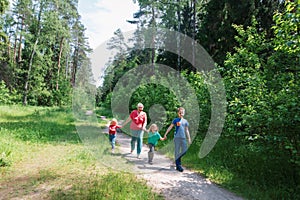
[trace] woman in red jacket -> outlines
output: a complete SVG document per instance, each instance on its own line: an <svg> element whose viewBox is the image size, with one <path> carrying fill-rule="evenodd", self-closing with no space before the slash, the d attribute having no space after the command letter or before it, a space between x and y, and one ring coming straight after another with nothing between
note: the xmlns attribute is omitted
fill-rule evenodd
<svg viewBox="0 0 300 200"><path fill-rule="evenodd" d="M130 120L131 122L130 127L132 139L131 137L131 154L134 150L136 141L137 141L137 158L140 158L140 155L143 143L143 135L144 131L142 131L146 128L147 122L147 114L143 110L144 107L142 103L138 103L137 105L137 109L132 111L129 116L126 120L123 125L123 128Z"/></svg>

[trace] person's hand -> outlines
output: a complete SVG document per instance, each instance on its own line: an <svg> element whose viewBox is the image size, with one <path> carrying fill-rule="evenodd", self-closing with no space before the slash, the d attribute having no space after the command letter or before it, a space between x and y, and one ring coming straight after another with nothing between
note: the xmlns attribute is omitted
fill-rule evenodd
<svg viewBox="0 0 300 200"><path fill-rule="evenodd" d="M188 143L191 144L192 143L191 138L188 138Z"/></svg>

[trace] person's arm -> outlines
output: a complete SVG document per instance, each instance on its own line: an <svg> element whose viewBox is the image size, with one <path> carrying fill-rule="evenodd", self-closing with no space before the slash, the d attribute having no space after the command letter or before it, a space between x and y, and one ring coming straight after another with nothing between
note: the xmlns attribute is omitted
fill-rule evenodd
<svg viewBox="0 0 300 200"><path fill-rule="evenodd" d="M143 132L144 131L148 133L150 130L148 130L145 128L143 128Z"/></svg>
<svg viewBox="0 0 300 200"><path fill-rule="evenodd" d="M189 144L191 144L191 142L192 144L190 135L189 130L187 125L185 128L185 130L188 141Z"/></svg>
<svg viewBox="0 0 300 200"><path fill-rule="evenodd" d="M147 115L148 114L144 113L145 117L145 121L144 121L142 129L144 129L142 130L146 129L147 123Z"/></svg>
<svg viewBox="0 0 300 200"><path fill-rule="evenodd" d="M159 132L157 132L158 134L158 139L162 141L166 139L165 138L161 136Z"/></svg>
<svg viewBox="0 0 300 200"><path fill-rule="evenodd" d="M130 120L131 122L131 118L130 115L122 125L124 127Z"/></svg>
<svg viewBox="0 0 300 200"><path fill-rule="evenodd" d="M164 139L166 140L167 139L167 135L171 130L174 126L173 122L168 128L166 132L165 131Z"/></svg>

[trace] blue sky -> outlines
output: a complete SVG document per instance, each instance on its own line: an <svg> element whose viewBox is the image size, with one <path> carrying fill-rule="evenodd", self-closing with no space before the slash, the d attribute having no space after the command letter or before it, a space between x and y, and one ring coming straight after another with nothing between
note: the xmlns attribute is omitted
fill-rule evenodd
<svg viewBox="0 0 300 200"><path fill-rule="evenodd" d="M128 23L125 21L133 19L133 13L138 12L138 5L133 3L133 0L79 0L78 10L82 18L81 21L87 29L86 31L86 35L89 39L90 46L94 49L101 44L106 41L113 37L113 32L120 28L124 32L134 30L137 26Z"/></svg>
<svg viewBox="0 0 300 200"><path fill-rule="evenodd" d="M94 49L101 44L106 41L113 37L113 32L120 28L124 32L134 30L137 26L128 23L125 21L133 19L133 13L137 12L139 8L137 2L135 5L132 0L79 0L78 5L78 10L81 17L81 21L84 25L86 29L86 35L89 39L90 47ZM9 0L11 4L13 0Z"/></svg>
<svg viewBox="0 0 300 200"><path fill-rule="evenodd" d="M95 50L98 47L102 45L112 37L114 36L113 34L119 27L123 33L128 31L132 31L136 29L136 25L133 25L126 22L126 20L133 20L133 13L137 12L139 8L138 5L133 3L133 0L79 0L78 5L78 10L81 17L81 21L84 25L86 29L85 35L88 39L90 47ZM93 64L93 72L98 86L99 84L99 77L103 71L105 64L108 60L108 59L112 54L112 52L103 50L102 55L100 61L96 60L96 61L92 58L92 63L97 62L96 64ZM9 0L11 4L13 0Z"/></svg>

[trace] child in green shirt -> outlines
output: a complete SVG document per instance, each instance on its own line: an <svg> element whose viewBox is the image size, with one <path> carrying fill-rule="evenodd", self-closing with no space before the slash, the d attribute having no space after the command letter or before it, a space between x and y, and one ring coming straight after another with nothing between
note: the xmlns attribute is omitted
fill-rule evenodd
<svg viewBox="0 0 300 200"><path fill-rule="evenodd" d="M160 133L158 131L158 126L156 124L152 124L149 128L149 130L145 130L147 133L148 131L148 145L149 149L148 156L148 162L149 164L153 164L154 151L156 144L157 146L158 140L164 140L166 140L165 139L161 137Z"/></svg>

